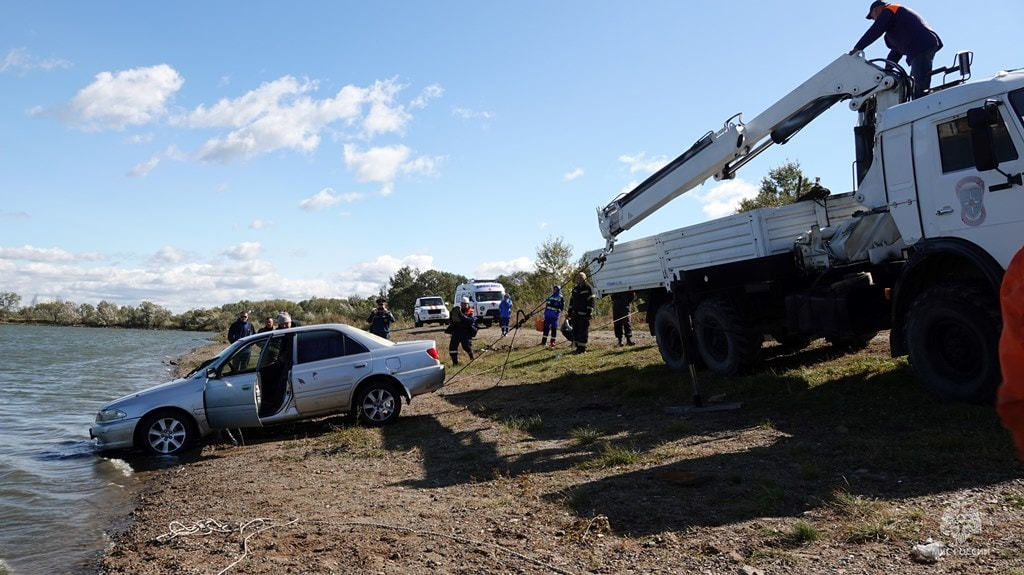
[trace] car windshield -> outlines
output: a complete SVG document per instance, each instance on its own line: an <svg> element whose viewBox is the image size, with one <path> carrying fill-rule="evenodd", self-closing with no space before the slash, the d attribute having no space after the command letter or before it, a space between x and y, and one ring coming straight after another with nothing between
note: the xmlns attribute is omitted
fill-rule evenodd
<svg viewBox="0 0 1024 575"><path fill-rule="evenodd" d="M497 291L492 292L477 292L477 301L483 302L488 301L498 301L502 299L502 293Z"/></svg>
<svg viewBox="0 0 1024 575"><path fill-rule="evenodd" d="M443 306L443 300L439 297L432 297L430 298L422 298L420 301L422 306Z"/></svg>

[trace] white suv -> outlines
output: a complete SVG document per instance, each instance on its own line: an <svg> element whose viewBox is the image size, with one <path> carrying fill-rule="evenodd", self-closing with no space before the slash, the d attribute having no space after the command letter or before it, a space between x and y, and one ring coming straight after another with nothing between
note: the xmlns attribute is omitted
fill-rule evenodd
<svg viewBox="0 0 1024 575"><path fill-rule="evenodd" d="M421 327L425 324L430 323L437 323L441 325L446 325L449 321L450 314L444 301L440 296L425 296L417 299L415 303L413 316L415 327Z"/></svg>

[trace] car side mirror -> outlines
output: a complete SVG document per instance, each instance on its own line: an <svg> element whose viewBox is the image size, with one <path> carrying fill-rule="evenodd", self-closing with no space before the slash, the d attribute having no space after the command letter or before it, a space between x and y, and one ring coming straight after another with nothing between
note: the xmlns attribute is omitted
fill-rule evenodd
<svg viewBox="0 0 1024 575"><path fill-rule="evenodd" d="M205 375L207 379L215 379L219 378L219 374L214 367L208 367L206 370Z"/></svg>

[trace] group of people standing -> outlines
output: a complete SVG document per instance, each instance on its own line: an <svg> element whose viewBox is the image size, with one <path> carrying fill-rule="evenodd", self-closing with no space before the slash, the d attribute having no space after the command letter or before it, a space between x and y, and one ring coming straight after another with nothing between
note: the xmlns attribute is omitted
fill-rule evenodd
<svg viewBox="0 0 1024 575"><path fill-rule="evenodd" d="M271 316L265 318L263 327L257 330L254 324L249 321L249 311L244 311L239 313L236 320L229 326L228 333L228 339L229 343L233 343L239 339L258 333L261 333L275 329L275 318ZM276 318L276 329L283 329L297 326L298 324L293 321L287 312L280 312Z"/></svg>

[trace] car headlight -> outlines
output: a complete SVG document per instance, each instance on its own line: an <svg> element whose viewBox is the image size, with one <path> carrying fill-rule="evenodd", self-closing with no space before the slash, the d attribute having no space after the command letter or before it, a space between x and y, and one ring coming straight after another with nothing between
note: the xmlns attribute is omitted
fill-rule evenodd
<svg viewBox="0 0 1024 575"><path fill-rule="evenodd" d="M113 408L106 408L108 409L103 409L98 412L95 419L96 423L101 423L125 418L127 415L124 411Z"/></svg>

